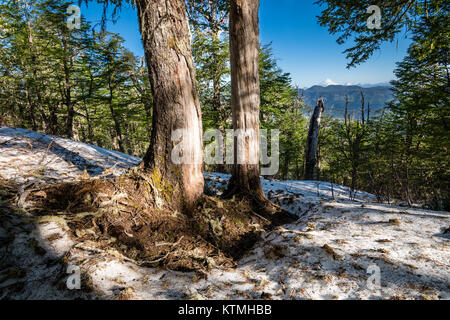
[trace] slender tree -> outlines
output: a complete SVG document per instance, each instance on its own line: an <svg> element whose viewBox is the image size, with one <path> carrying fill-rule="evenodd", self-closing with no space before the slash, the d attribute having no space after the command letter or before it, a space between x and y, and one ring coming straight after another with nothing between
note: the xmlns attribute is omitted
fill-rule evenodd
<svg viewBox="0 0 450 320"><path fill-rule="evenodd" d="M258 202L262 203L267 201L262 189L259 173L259 131L260 97L259 64L259 0L232 0L230 14L230 39L232 95L231 99L233 122L233 128L235 132L234 143L234 161L231 179L228 186L227 195L240 194L249 195Z"/></svg>

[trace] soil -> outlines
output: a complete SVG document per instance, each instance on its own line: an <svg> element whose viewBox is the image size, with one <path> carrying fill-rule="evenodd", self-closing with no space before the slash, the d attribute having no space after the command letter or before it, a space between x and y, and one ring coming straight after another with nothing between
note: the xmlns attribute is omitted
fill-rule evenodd
<svg viewBox="0 0 450 320"><path fill-rule="evenodd" d="M170 208L171 190L154 174L144 174L137 168L122 176L109 179L95 179L90 178L74 183L65 183L49 185L36 189L32 189L24 201L27 206L26 210L40 221L44 220L49 221L58 220L67 225L74 237L101 243L106 247L113 247L126 257L141 266L162 267L173 270L185 271L196 270L209 270L213 267L226 268L235 266L237 260L246 254L260 238L260 234L277 226L295 221L296 217L281 209L270 214L265 210L256 213L250 199L243 197L236 197L226 200L204 195L197 204L193 211L181 213Z"/></svg>

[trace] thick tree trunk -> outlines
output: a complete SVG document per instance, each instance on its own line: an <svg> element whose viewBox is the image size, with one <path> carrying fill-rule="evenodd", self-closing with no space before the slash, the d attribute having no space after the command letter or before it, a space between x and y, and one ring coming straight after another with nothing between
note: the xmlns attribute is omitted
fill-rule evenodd
<svg viewBox="0 0 450 320"><path fill-rule="evenodd" d="M305 155L306 153L305 170L305 180L314 180L314 170L317 163L317 152L319 132L321 116L324 111L324 107L323 100L319 99L316 104L313 114L311 117L309 130L307 138L306 148Z"/></svg>
<svg viewBox="0 0 450 320"><path fill-rule="evenodd" d="M232 171L232 177L229 184L227 195L237 194L241 193L250 195L258 200L267 200L262 190L259 173L259 121L260 103L259 60L259 27L258 22L259 0L231 0L230 21L230 39L232 95L231 99L233 120L233 127L235 131L234 146L234 161Z"/></svg>
<svg viewBox="0 0 450 320"><path fill-rule="evenodd" d="M190 210L202 194L204 184L203 171L202 130L200 106L196 87L195 72L192 57L189 28L186 13L185 2L181 0L137 0L136 3L151 85L153 98L153 110L151 143L143 162L144 168L148 173L160 175L167 190L171 190L170 203L171 207L183 210ZM173 152L174 145L178 142L171 139L173 133L179 129L184 130L182 137L182 151L175 156L182 155L182 161L174 161L171 156Z"/></svg>

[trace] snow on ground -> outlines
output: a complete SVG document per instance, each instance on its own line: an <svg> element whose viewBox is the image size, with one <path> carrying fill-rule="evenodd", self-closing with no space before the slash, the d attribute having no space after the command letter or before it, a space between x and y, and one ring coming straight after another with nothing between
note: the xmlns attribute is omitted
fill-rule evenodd
<svg viewBox="0 0 450 320"><path fill-rule="evenodd" d="M111 175L118 175L124 172L128 168L141 163L141 158L131 156L115 151L108 150L91 145L59 137L36 132L24 129L3 127L0 130L0 177L14 180L19 183L34 181L38 178L48 181L69 181L78 177L86 170L87 175L96 176L101 174L108 168Z"/></svg>
<svg viewBox="0 0 450 320"><path fill-rule="evenodd" d="M271 181L262 179L263 189L271 199L299 216L298 221L263 234L262 240L239 262L236 268L227 270L213 268L210 273L182 272L140 267L114 250L105 251L98 248L95 243L80 242L66 231L63 224L52 221L42 221L36 225L28 223L26 218L14 216L1 206L0 243L12 235L13 239L8 246L0 247L0 298L69 299L76 297L110 299L386 299L450 299L450 235L448 231L450 224L450 213L395 206L377 203L374 196L360 191L351 200L348 188L323 182L307 181ZM116 170L110 174L119 174L129 166L137 165L141 159L82 143L20 129L0 128L0 175L23 184L43 177L52 177L51 181L71 181L83 174L84 168L92 175L98 175L115 165ZM66 286L68 265L80 267L83 284L89 284L89 290L69 290ZM230 175L214 173L205 173L208 193L221 194ZM44 167L38 172L29 172Z"/></svg>

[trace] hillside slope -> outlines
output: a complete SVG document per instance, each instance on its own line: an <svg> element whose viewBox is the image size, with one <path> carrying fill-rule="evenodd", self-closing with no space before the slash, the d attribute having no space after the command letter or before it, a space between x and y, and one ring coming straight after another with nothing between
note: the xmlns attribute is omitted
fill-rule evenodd
<svg viewBox="0 0 450 320"><path fill-rule="evenodd" d="M330 85L325 87L321 86L314 86L304 91L304 102L308 105L315 106L317 99L324 98L325 102L325 112L337 118L343 118L345 110L345 96L348 95L349 99L349 114L352 114L357 119L361 117L361 96L360 91L361 87L356 86ZM383 109L388 102L392 100L393 96L391 89L391 87L385 86L377 86L379 87L362 88L365 96L365 102L370 104L371 111L372 115L379 110Z"/></svg>
<svg viewBox="0 0 450 320"><path fill-rule="evenodd" d="M296 222L263 234L261 239L247 255L238 261L236 268L224 269L214 268L208 273L182 272L142 267L114 250L94 242L85 242L64 227L64 221L60 219L49 221L28 216L26 211L14 211L4 202L0 201L0 298L20 299L65 299L80 298L99 299L361 299L450 299L450 232L450 213L424 210L376 203L374 196L358 191L356 200L350 201L346 187L311 181L270 181L262 179L263 189L271 199L300 217ZM74 181L87 176L118 175L129 166L137 165L141 159L74 141L45 135L22 129L0 128L0 175L9 182L21 184L20 193L13 200L19 202L29 186L61 181ZM228 174L205 173L208 192L220 194L227 182ZM70 290L66 287L67 269L71 265L81 268L82 290ZM370 272L379 270L380 286L377 286L377 275L371 276ZM6 194L6 190L0 190L1 197Z"/></svg>

